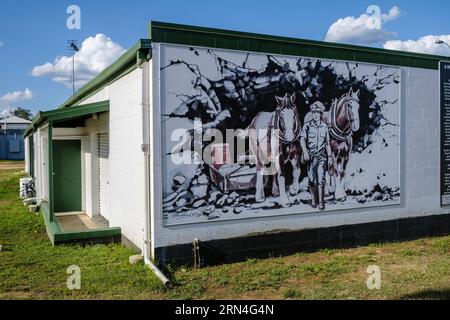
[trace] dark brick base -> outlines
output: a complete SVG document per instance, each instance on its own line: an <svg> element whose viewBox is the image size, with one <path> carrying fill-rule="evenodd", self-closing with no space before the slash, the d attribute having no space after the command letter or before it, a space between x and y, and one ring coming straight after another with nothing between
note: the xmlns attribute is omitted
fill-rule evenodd
<svg viewBox="0 0 450 320"><path fill-rule="evenodd" d="M332 249L364 246L373 243L411 240L431 236L441 236L450 234L450 214L428 216L359 224L338 226L334 227L293 231L279 231L226 239L214 240L201 242L199 251L203 266L241 261L251 258L264 258L272 256L280 256L293 254L297 252L310 252L327 248ZM181 244L179 245L156 248L156 259L160 264L187 265L193 265L193 244Z"/></svg>

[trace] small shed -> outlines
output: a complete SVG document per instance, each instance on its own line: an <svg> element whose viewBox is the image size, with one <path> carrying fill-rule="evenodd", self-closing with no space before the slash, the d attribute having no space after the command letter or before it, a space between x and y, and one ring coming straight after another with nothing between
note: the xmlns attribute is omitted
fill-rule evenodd
<svg viewBox="0 0 450 320"><path fill-rule="evenodd" d="M24 133L28 126L30 125L31 121L15 116L11 116L0 119L0 160L24 160L25 156Z"/></svg>

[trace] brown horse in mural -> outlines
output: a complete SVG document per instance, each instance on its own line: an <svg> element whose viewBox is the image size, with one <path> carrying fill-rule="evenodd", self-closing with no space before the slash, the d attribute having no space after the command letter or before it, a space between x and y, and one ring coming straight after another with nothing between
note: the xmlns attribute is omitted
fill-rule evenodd
<svg viewBox="0 0 450 320"><path fill-rule="evenodd" d="M289 206L289 202L286 190L286 174L285 165L290 162L293 169L293 182L290 188L290 194L297 194L300 190L299 177L300 179L301 151L299 139L302 127L295 103L295 94L289 95L287 94L283 97L275 97L277 104L275 112L261 112L256 115L247 129L241 130L237 134L242 138L249 136L250 151L255 156L257 173L255 198L256 202L265 202L264 183L264 176L273 176L272 193L276 196L280 196L278 202L283 206Z"/></svg>
<svg viewBox="0 0 450 320"><path fill-rule="evenodd" d="M331 181L331 190L334 189L334 196L336 200L343 201L346 199L345 184L345 178L347 165L349 160L353 145L353 141L352 136L354 132L358 131L360 127L359 108L360 107L359 98L360 91L354 92L351 88L348 93L344 94L340 99L334 101L329 111L323 119L329 127L330 137L330 142L333 160L329 170Z"/></svg>

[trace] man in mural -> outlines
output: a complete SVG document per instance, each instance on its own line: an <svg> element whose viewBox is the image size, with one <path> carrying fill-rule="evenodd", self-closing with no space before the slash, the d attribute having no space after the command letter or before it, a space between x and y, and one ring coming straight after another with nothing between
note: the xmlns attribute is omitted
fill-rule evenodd
<svg viewBox="0 0 450 320"><path fill-rule="evenodd" d="M311 205L315 209L318 205L320 210L325 210L324 193L324 189L326 178L326 173L332 160L329 134L328 127L322 120L322 116L325 109L324 103L317 101L310 106L312 117L310 121L305 122L300 136L300 140L304 162L308 163L308 171L309 186L312 200Z"/></svg>

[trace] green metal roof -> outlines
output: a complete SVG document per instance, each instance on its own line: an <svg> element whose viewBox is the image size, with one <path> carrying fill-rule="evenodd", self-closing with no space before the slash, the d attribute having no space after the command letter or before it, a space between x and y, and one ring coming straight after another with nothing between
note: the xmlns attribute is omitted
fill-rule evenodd
<svg viewBox="0 0 450 320"><path fill-rule="evenodd" d="M447 57L375 48L326 42L260 34L201 27L152 21L149 30L149 35L152 42L169 43L193 46L198 46L237 50L318 58L352 61L420 68L437 70L439 61L450 59Z"/></svg>
<svg viewBox="0 0 450 320"><path fill-rule="evenodd" d="M82 105L70 108L64 108L43 112L39 112L34 118L32 122L23 135L27 136L41 126L46 123L50 121L55 122L62 121L79 118L91 114L109 111L109 101L103 101L94 103Z"/></svg>

